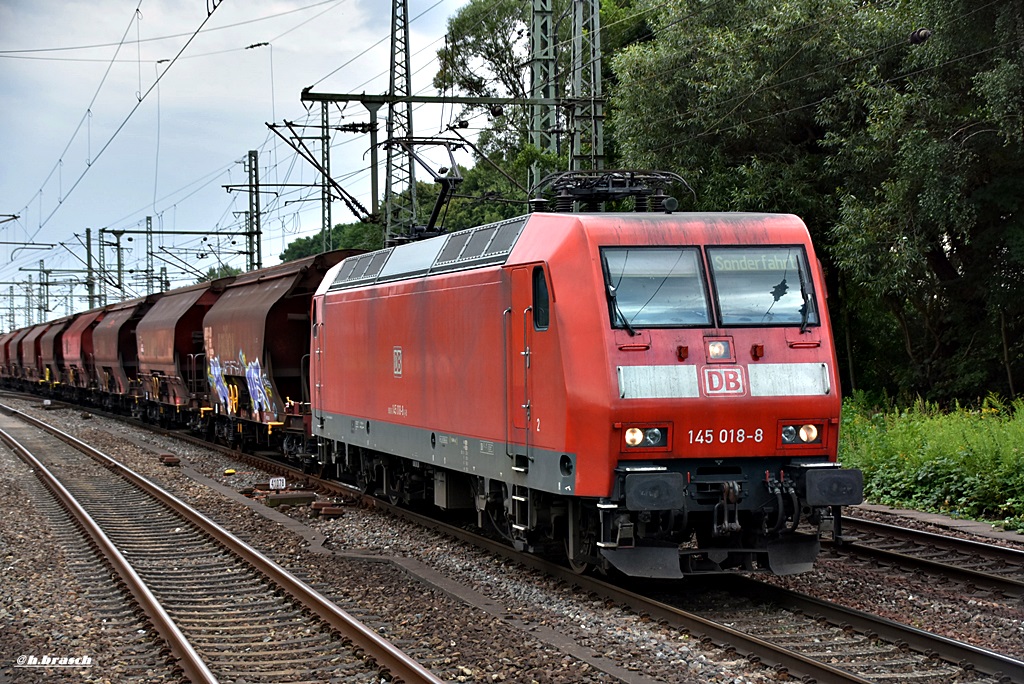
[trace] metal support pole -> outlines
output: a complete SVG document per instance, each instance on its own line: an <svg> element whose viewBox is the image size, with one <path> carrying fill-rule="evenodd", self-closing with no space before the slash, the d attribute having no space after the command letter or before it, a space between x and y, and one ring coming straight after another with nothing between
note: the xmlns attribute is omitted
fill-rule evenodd
<svg viewBox="0 0 1024 684"><path fill-rule="evenodd" d="M116 260L117 266L117 279L116 286L121 292L121 299L124 300L124 287L123 270L124 272L123 256L121 244L122 231L111 231L115 237Z"/></svg>
<svg viewBox="0 0 1024 684"><path fill-rule="evenodd" d="M379 169L377 123L377 113L381 105L378 103L365 103L364 105L369 112L370 122L370 147L371 169L371 211L375 215L379 214L380 209L379 188Z"/></svg>
<svg viewBox="0 0 1024 684"><path fill-rule="evenodd" d="M39 316L39 322L45 321L47 317L48 301L48 279L46 271L44 269L44 260L39 260L39 296L38 300Z"/></svg>
<svg viewBox="0 0 1024 684"><path fill-rule="evenodd" d="M108 302L108 278L106 266L105 249L105 245L103 237L106 229L99 229L98 244L98 256L100 280L100 306L106 306Z"/></svg>
<svg viewBox="0 0 1024 684"><path fill-rule="evenodd" d="M31 276L28 276L28 282L26 292L26 311L27 325L29 326L34 325L34 318L33 295L32 297L33 289L33 280Z"/></svg>
<svg viewBox="0 0 1024 684"><path fill-rule="evenodd" d="M389 94L392 99L388 104L387 141L387 161L385 199L386 236L390 239L394 234L410 234L417 221L416 192L414 160L395 140L411 138L414 132L411 101L396 101L395 98L406 98L412 94L411 81L408 11L408 0L392 0L392 19L390 79ZM407 197L401 197L403 185L408 191Z"/></svg>
<svg viewBox="0 0 1024 684"><path fill-rule="evenodd" d="M251 149L248 153L249 181L249 212L247 233L247 271L262 268L260 204L259 195L258 151Z"/></svg>
<svg viewBox="0 0 1024 684"><path fill-rule="evenodd" d="M601 77L600 16L598 0L573 0L573 53L572 57L573 79L571 96L573 105L571 126L573 134L571 156L571 170L598 170L604 168L603 131L603 99Z"/></svg>
<svg viewBox="0 0 1024 684"><path fill-rule="evenodd" d="M96 275L93 268L93 260L92 245L91 228L86 228L86 265L87 269L86 280L88 299L88 305L89 309L96 308L97 304L96 300L95 283Z"/></svg>
<svg viewBox="0 0 1024 684"><path fill-rule="evenodd" d="M330 139L328 102L324 101L321 108L321 129L322 133L321 148L322 179L321 183L322 203L322 252L330 251L333 247L331 219L331 205L332 199L330 189Z"/></svg>
<svg viewBox="0 0 1024 684"><path fill-rule="evenodd" d="M152 217L147 215L146 220L146 272L145 276L146 286L146 295L153 294L154 263L153 258L153 234Z"/></svg>
<svg viewBox="0 0 1024 684"><path fill-rule="evenodd" d="M557 154L558 126L556 106L551 102L555 93L557 64L555 52L556 38L554 34L552 0L533 0L531 22L531 97L536 103L530 105L530 143L541 151ZM551 169L544 169L536 162L529 169L528 188L532 189Z"/></svg>

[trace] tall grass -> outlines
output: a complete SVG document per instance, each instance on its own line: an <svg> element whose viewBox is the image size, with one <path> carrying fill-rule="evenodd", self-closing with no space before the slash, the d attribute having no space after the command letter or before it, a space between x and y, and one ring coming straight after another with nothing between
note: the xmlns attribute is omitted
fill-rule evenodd
<svg viewBox="0 0 1024 684"><path fill-rule="evenodd" d="M991 395L976 409L957 408L946 411L928 403L920 403L908 408L898 408L889 403L872 403L863 395L856 395L844 402L839 458L843 466L861 468L865 477L865 498L871 502L947 514L952 516L994 522L1012 530L1024 532L1024 399L1006 403Z"/></svg>

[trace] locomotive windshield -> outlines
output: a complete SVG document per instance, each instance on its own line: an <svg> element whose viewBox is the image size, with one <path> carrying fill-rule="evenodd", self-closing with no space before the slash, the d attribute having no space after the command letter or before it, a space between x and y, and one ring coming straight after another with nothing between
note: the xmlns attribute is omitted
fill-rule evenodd
<svg viewBox="0 0 1024 684"><path fill-rule="evenodd" d="M634 327L708 326L711 320L700 255L698 248L667 248L631 247L627 248L606 248L601 250L613 326L630 330Z"/></svg>
<svg viewBox="0 0 1024 684"><path fill-rule="evenodd" d="M702 256L697 247L608 247L600 250L612 325L630 331L637 327L662 327L711 326L712 322ZM820 323L805 252L802 246L706 247L713 294L717 305L718 326L806 326Z"/></svg>
<svg viewBox="0 0 1024 684"><path fill-rule="evenodd" d="M726 326L763 325L819 325L819 320L810 273L803 248L799 246L758 246L754 247L708 247L707 252L721 323Z"/></svg>

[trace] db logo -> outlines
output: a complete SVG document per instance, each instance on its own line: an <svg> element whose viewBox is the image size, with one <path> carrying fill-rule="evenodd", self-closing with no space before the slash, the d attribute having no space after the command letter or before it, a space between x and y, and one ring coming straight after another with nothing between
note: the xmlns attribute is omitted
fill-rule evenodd
<svg viewBox="0 0 1024 684"><path fill-rule="evenodd" d="M729 368L713 367L704 367L704 376L705 394L710 395L745 395L745 386L742 368L738 367Z"/></svg>
<svg viewBox="0 0 1024 684"><path fill-rule="evenodd" d="M395 377L402 377L403 371L403 352L402 347L396 345L393 349L393 372Z"/></svg>

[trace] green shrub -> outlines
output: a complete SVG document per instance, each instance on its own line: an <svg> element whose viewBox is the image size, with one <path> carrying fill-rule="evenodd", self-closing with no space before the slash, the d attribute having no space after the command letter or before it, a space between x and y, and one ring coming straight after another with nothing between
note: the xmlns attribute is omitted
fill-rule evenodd
<svg viewBox="0 0 1024 684"><path fill-rule="evenodd" d="M975 410L957 406L948 411L922 401L903 409L894 406L887 398L874 399L858 394L844 401L839 457L844 466L860 468L865 474L865 498L875 503L942 513L952 516L995 522L1013 530L1024 531L1024 399L1006 403L994 396L986 397Z"/></svg>

